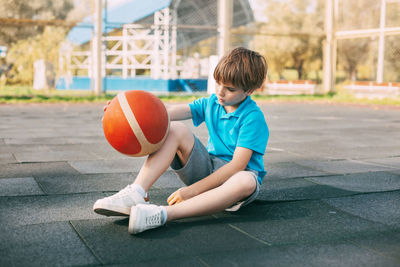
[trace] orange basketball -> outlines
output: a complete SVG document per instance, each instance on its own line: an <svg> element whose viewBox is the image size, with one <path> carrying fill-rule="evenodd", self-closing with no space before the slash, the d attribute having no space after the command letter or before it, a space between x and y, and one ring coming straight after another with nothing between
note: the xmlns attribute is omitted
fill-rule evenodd
<svg viewBox="0 0 400 267"><path fill-rule="evenodd" d="M113 148L120 152L129 156L139 157L150 154L158 150L165 140L169 129L169 117L166 108L159 98L149 92L134 90L119 93L111 102L107 107L103 119L103 130L106 138Z"/></svg>

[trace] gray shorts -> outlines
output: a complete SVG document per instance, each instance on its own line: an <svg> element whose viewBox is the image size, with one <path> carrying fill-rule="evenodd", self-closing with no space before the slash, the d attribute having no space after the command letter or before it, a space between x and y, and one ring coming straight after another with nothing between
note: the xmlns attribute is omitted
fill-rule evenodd
<svg viewBox="0 0 400 267"><path fill-rule="evenodd" d="M176 173L185 185L190 185L206 177L224 165L228 163L228 162L217 157L209 154L205 147L198 138L195 137L195 141L194 146L187 162L183 167L182 164L178 156L176 155L170 166ZM249 169L244 170L250 172L254 178L256 182L256 188L252 195L243 200L239 201L229 208L226 209L226 211L236 211L255 200L259 193L260 189L260 185L257 178L258 174L257 172Z"/></svg>

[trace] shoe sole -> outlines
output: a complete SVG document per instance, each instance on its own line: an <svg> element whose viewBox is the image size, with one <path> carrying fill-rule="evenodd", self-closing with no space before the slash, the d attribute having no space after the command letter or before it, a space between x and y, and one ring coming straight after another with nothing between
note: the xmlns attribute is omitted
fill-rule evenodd
<svg viewBox="0 0 400 267"><path fill-rule="evenodd" d="M106 204L101 204L95 203L93 207L94 212L99 213L97 214L108 216L128 216L130 215L131 207L125 208L119 206L115 206ZM148 200L147 202L143 203L144 204L149 204Z"/></svg>
<svg viewBox="0 0 400 267"><path fill-rule="evenodd" d="M95 204L93 208L94 212L95 212L101 215L110 216L129 216L130 212L130 208L126 208L104 204Z"/></svg>

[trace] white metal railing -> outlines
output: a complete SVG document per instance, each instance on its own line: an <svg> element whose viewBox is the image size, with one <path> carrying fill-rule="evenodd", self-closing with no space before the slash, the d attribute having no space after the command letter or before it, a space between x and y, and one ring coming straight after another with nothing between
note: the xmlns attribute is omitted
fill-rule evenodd
<svg viewBox="0 0 400 267"><path fill-rule="evenodd" d="M379 98L377 99L387 98L400 97L400 83L386 83L366 82L356 82L343 87L358 98Z"/></svg>
<svg viewBox="0 0 400 267"><path fill-rule="evenodd" d="M107 70L121 70L123 79L129 76L134 77L138 70L151 70L151 77L168 79L177 77L177 72L181 70L176 64L176 27L171 27L171 25L176 25L176 12L167 8L154 13L154 24L150 25L127 24L123 25L122 32L122 36L108 36L102 37L103 48L102 51L102 75L105 76ZM72 51L72 48L63 50L61 57L65 57L59 62L66 62L67 73L70 70L86 70L90 78L93 74L92 65L92 60L93 54L90 50L86 51Z"/></svg>
<svg viewBox="0 0 400 267"><path fill-rule="evenodd" d="M315 93L316 91L316 84L315 82L304 80L306 81L282 81L268 82L265 87L266 89L266 93L272 95L294 95L307 94L311 95Z"/></svg>

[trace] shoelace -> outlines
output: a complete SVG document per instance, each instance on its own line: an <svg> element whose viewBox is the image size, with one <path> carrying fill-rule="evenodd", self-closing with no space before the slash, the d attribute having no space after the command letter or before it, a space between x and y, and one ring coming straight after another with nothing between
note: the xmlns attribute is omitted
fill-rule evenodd
<svg viewBox="0 0 400 267"><path fill-rule="evenodd" d="M160 225L161 223L161 213L159 213L146 217L146 224L149 225Z"/></svg>

